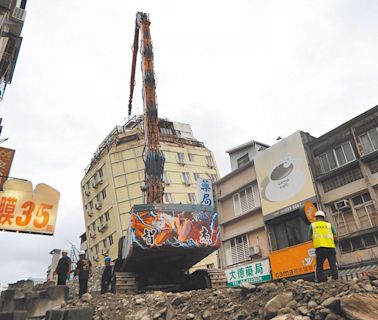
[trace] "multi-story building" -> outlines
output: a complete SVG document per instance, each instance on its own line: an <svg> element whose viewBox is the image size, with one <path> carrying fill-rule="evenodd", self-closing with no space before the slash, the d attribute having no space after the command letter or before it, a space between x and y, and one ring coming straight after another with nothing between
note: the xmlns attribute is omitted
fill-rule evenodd
<svg viewBox="0 0 378 320"><path fill-rule="evenodd" d="M378 261L378 105L334 129L308 143L308 151L317 190L321 204L327 213L328 218L332 220L338 231L338 263L345 267L351 267L363 264L371 264Z"/></svg>
<svg viewBox="0 0 378 320"><path fill-rule="evenodd" d="M259 192L257 182L256 173L253 160L256 154L267 148L267 145L254 141L249 142L226 151L229 154L232 172L218 180L215 185L218 211L221 230L221 237L222 245L219 251L219 256L221 267L225 270L230 282L236 284L247 277L248 270L250 270L249 280L255 275L251 270L256 269L257 262L266 261L270 252L269 245L264 223ZM235 275L231 274L235 269ZM266 273L270 273L269 268Z"/></svg>
<svg viewBox="0 0 378 320"><path fill-rule="evenodd" d="M86 171L81 183L85 225L87 237L88 255L95 265L99 263L102 258L108 254L114 260L118 255L118 239L124 235L129 225L130 211L133 205L145 203L144 194L144 171L143 152L144 148L143 117L135 117L123 126L117 126L100 145ZM197 178L204 178L210 179L215 182L219 175L213 154L204 144L194 138L190 125L161 119L159 122L161 147L166 159L164 171L164 182L165 188L164 203L198 203L197 188ZM200 264L210 267L217 266L217 256L212 254Z"/></svg>
<svg viewBox="0 0 378 320"><path fill-rule="evenodd" d="M22 41L21 33L25 19L26 13L25 9L27 0L0 0L0 29L1 33L0 38L0 99L3 98L6 86L11 83L14 71Z"/></svg>
<svg viewBox="0 0 378 320"><path fill-rule="evenodd" d="M219 180L216 184L216 192L220 218L222 247L220 251L221 266L225 268L230 283L235 283L242 278L246 279L243 265L262 260L269 256L273 279L310 275L314 270L315 262L308 231L308 227L311 219L310 208L320 208L326 212L328 220L334 224L337 230L337 255L342 277L348 277L368 269L378 267L378 105L362 114L321 136L316 138L307 133L299 131L269 147L253 141L228 151L231 161L232 172ZM237 273L240 269L240 274L230 282L231 272ZM256 152L256 145L262 145L262 152Z"/></svg>

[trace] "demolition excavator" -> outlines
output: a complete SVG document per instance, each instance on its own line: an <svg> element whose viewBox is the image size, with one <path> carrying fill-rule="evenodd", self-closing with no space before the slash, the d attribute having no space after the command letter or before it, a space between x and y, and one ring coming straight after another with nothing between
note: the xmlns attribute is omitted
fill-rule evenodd
<svg viewBox="0 0 378 320"><path fill-rule="evenodd" d="M143 86L143 107L144 111L143 124L145 146L143 156L145 167L145 185L141 188L144 193L145 204L134 205L130 213L130 223L126 233L119 241L118 258L115 263L113 289L117 292L124 292L132 294L152 290L177 291L221 287L227 285L227 279L223 271L216 269L197 270L190 274L189 269L220 247L220 232L218 224L218 216L212 206L184 204L163 204L164 189L163 176L165 159L160 147L159 121L156 94L156 82L154 70L154 55L150 31L150 22L148 14L137 11L135 24L128 110L129 117L131 113L135 81L135 74L138 52L140 42L141 63Z"/></svg>

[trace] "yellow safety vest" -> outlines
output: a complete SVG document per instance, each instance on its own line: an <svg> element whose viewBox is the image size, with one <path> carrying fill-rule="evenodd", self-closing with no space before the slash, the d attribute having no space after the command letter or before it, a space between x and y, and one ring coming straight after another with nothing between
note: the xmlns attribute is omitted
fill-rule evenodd
<svg viewBox="0 0 378 320"><path fill-rule="evenodd" d="M324 247L327 248L335 248L334 237L332 232L332 228L330 223L325 221L316 221L311 224L312 226L312 237L314 248Z"/></svg>

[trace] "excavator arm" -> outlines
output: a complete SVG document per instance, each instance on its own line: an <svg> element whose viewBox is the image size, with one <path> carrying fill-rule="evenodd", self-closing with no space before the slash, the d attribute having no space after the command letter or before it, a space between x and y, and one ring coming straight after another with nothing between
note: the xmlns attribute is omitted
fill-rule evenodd
<svg viewBox="0 0 378 320"><path fill-rule="evenodd" d="M158 203L162 203L164 190L163 183L163 176L165 159L163 153L160 149L158 119L158 113L156 99L156 85L154 69L153 49L150 31L150 21L147 13L138 12L136 16L136 22L134 38L132 65L130 82L129 113L129 117L131 113L133 94L135 82L135 72L138 48L139 36L139 32L141 32L141 43L143 90L144 114L145 149L143 157L145 164L145 178L147 193L147 204Z"/></svg>

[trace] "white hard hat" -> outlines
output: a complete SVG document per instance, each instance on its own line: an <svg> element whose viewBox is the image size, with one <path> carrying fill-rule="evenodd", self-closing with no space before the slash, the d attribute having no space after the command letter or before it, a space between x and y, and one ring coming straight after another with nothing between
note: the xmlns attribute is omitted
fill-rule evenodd
<svg viewBox="0 0 378 320"><path fill-rule="evenodd" d="M85 255L86 254L85 251L83 251L83 250L79 252L79 255Z"/></svg>
<svg viewBox="0 0 378 320"><path fill-rule="evenodd" d="M318 211L315 213L315 217L322 216L320 217L325 217L325 213L322 211Z"/></svg>
<svg viewBox="0 0 378 320"><path fill-rule="evenodd" d="M62 249L61 252L64 253L68 253L68 249Z"/></svg>

